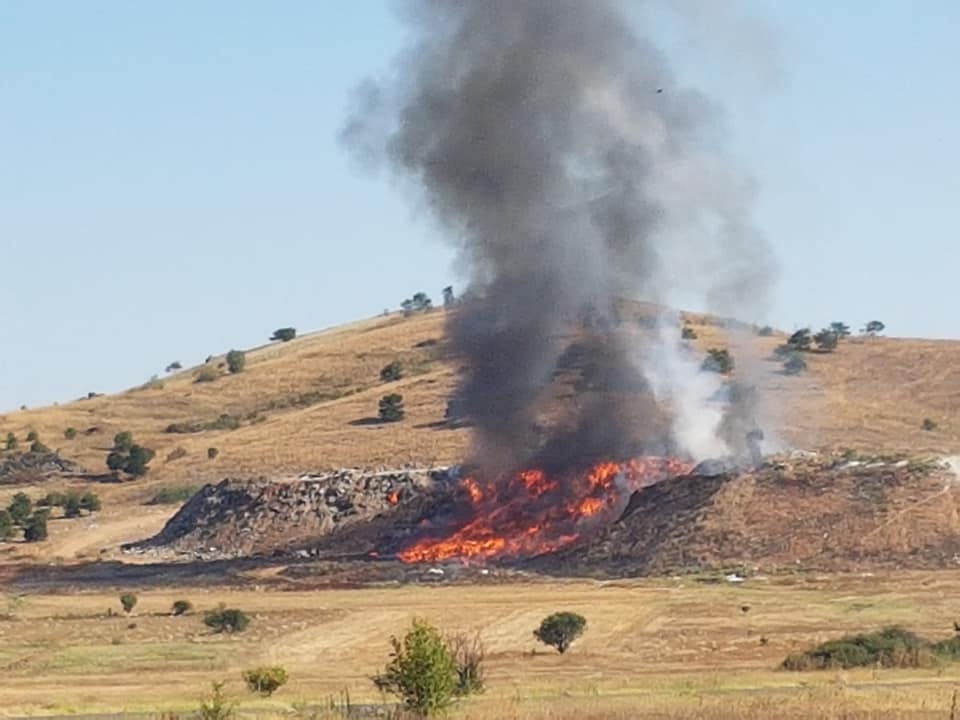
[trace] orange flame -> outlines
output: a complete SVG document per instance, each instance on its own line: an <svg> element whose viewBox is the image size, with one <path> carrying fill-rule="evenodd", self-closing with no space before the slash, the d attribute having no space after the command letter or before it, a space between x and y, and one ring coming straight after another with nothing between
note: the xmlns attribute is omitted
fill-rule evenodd
<svg viewBox="0 0 960 720"><path fill-rule="evenodd" d="M399 491L395 490L389 494L388 498L388 502L393 505L398 504L399 500Z"/></svg>
<svg viewBox="0 0 960 720"><path fill-rule="evenodd" d="M483 488L472 476L464 479L463 486L470 499L471 518L459 526L450 528L444 537L425 537L398 553L403 562L433 562L453 558L463 560L529 556L555 551L576 541L583 532L600 521L613 519L633 490L653 484L665 478L689 473L693 464L677 459L657 457L640 457L621 463L606 461L598 463L585 472L551 477L541 468L528 468Z"/></svg>

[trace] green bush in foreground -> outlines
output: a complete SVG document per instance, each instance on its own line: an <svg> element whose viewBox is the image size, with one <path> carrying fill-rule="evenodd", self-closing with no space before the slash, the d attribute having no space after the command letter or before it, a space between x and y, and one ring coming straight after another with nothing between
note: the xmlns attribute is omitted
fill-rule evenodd
<svg viewBox="0 0 960 720"><path fill-rule="evenodd" d="M453 702L458 683L457 665L447 643L437 630L424 620L417 619L402 640L395 637L391 638L392 651L390 660L383 674L373 678L377 687L402 699L407 709L420 716L427 717L443 712Z"/></svg>
<svg viewBox="0 0 960 720"><path fill-rule="evenodd" d="M249 626L250 620L248 615L241 610L234 608L228 608L221 604L216 610L208 611L204 616L204 623L215 632L235 633L244 631Z"/></svg>
<svg viewBox="0 0 960 720"><path fill-rule="evenodd" d="M247 685L248 689L263 696L269 696L288 682L288 675L285 669L279 666L274 666L270 667L260 667L242 672L242 676Z"/></svg>
<svg viewBox="0 0 960 720"><path fill-rule="evenodd" d="M787 670L846 669L856 667L924 667L934 664L940 659L953 659L960 656L960 636L934 643L930 643L914 633L899 627L889 627L875 632L852 635L825 642L805 652L788 656L782 663L782 667Z"/></svg>
<svg viewBox="0 0 960 720"><path fill-rule="evenodd" d="M202 701L198 709L198 714L199 720L229 720L235 716L235 703L227 700L223 691L224 682L213 682L211 694L208 699Z"/></svg>
<svg viewBox="0 0 960 720"><path fill-rule="evenodd" d="M560 654L564 653L570 646L586 629L586 619L577 613L567 612L559 612L546 617L541 623L540 627L533 631L534 636L543 643L556 648Z"/></svg>

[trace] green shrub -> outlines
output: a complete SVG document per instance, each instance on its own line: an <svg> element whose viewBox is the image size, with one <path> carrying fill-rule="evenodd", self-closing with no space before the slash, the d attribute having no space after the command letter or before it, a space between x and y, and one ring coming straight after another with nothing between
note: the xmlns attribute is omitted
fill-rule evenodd
<svg viewBox="0 0 960 720"><path fill-rule="evenodd" d="M15 532L15 524L8 510L0 509L0 541L14 536Z"/></svg>
<svg viewBox="0 0 960 720"><path fill-rule="evenodd" d="M219 377L219 373L216 368L208 364L205 365L199 369L195 375L195 383L202 383L213 382Z"/></svg>
<svg viewBox="0 0 960 720"><path fill-rule="evenodd" d="M560 654L564 653L570 646L586 629L586 619L577 613L567 612L558 612L546 617L541 623L538 629L533 631L534 636L543 643L556 648Z"/></svg>
<svg viewBox="0 0 960 720"><path fill-rule="evenodd" d="M936 430L938 426L936 422L930 418L925 418L922 424L922 428L926 431L932 431Z"/></svg>
<svg viewBox="0 0 960 720"><path fill-rule="evenodd" d="M382 368L380 372L380 379L384 382L390 382L398 380L403 377L403 365L399 360L395 360Z"/></svg>
<svg viewBox="0 0 960 720"><path fill-rule="evenodd" d="M199 489L198 485L184 484L183 485L167 486L162 488L149 500L147 504L152 505L163 505L182 504L191 498Z"/></svg>
<svg viewBox="0 0 960 720"><path fill-rule="evenodd" d="M269 667L260 667L242 672L242 676L247 685L248 689L263 696L269 696L288 682L288 675L285 669L279 666L273 666Z"/></svg>
<svg viewBox="0 0 960 720"><path fill-rule="evenodd" d="M229 372L232 374L240 373L245 369L246 357L244 351L234 350L230 350L226 356L226 361Z"/></svg>
<svg viewBox="0 0 960 720"><path fill-rule="evenodd" d="M30 453L37 454L47 454L51 452L50 448L37 439L31 443L30 448Z"/></svg>
<svg viewBox="0 0 960 720"><path fill-rule="evenodd" d="M733 371L734 365L734 360L727 349L710 348L707 356L701 366L704 371L714 372L726 375Z"/></svg>
<svg viewBox="0 0 960 720"><path fill-rule="evenodd" d="M216 458L219 454L218 448L214 447L209 447L207 450L207 455L208 459L212 460Z"/></svg>
<svg viewBox="0 0 960 720"><path fill-rule="evenodd" d="M45 497L36 502L37 506L44 507L62 507L66 501L67 495L61 492L51 491Z"/></svg>
<svg viewBox="0 0 960 720"><path fill-rule="evenodd" d="M405 415L403 404L403 396L395 393L382 396L379 402L379 417L382 422L395 422L403 419Z"/></svg>
<svg viewBox="0 0 960 720"><path fill-rule="evenodd" d="M79 499L80 509L89 512L95 512L102 509L102 504L100 499L95 493L89 492L85 492L81 494Z"/></svg>
<svg viewBox="0 0 960 720"><path fill-rule="evenodd" d="M107 467L114 472L122 471L132 476L142 476L149 470L148 465L155 455L155 451L135 443L131 432L122 432L115 436L113 449L106 458Z"/></svg>
<svg viewBox="0 0 960 720"><path fill-rule="evenodd" d="M241 610L234 608L227 608L222 604L215 610L206 612L204 616L204 623L215 632L224 633L235 633L244 631L249 625L250 619L248 615Z"/></svg>
<svg viewBox="0 0 960 720"><path fill-rule="evenodd" d="M270 338L271 341L278 341L287 342L296 338L296 329L292 327L286 327L284 328L279 328L273 332L273 334Z"/></svg>
<svg viewBox="0 0 960 720"><path fill-rule="evenodd" d="M172 615L176 616L180 616L188 614L191 612L193 608L192 603L186 600L175 600L172 606Z"/></svg>
<svg viewBox="0 0 960 720"><path fill-rule="evenodd" d="M165 372L169 373L183 369L182 368L182 364L178 361L174 361L165 367Z"/></svg>
<svg viewBox="0 0 960 720"><path fill-rule="evenodd" d="M81 516L80 497L79 493L73 491L66 495L63 505L64 517L67 518L73 518Z"/></svg>
<svg viewBox="0 0 960 720"><path fill-rule="evenodd" d="M19 445L18 441L16 437L13 432L8 432L6 436L5 445L5 449L8 451L13 451L17 449Z"/></svg>
<svg viewBox="0 0 960 720"><path fill-rule="evenodd" d="M439 632L425 621L417 619L402 640L391 637L392 654L384 673L374 678L377 687L401 698L408 710L423 717L432 716L443 712L453 702L458 680L456 663L447 644Z"/></svg>
<svg viewBox="0 0 960 720"><path fill-rule="evenodd" d="M113 449L119 451L129 451L134 443L133 436L130 431L123 431L115 434Z"/></svg>
<svg viewBox="0 0 960 720"><path fill-rule="evenodd" d="M681 339L686 340L692 340L697 339L698 335L694 328L689 326L684 326L681 331Z"/></svg>
<svg viewBox="0 0 960 720"><path fill-rule="evenodd" d="M791 670L834 669L872 666L891 667L919 667L928 665L933 661L936 647L941 644L933 646L913 633L898 627L889 627L876 632L849 636L825 642L805 652L788 656L782 663L783 669ZM950 652L945 645L942 653Z"/></svg>
<svg viewBox="0 0 960 720"><path fill-rule="evenodd" d="M8 508L8 511L13 522L18 525L23 526L26 521L31 514L33 508L33 504L29 497L24 492L19 492L14 495Z"/></svg>
<svg viewBox="0 0 960 720"><path fill-rule="evenodd" d="M25 541L30 542L38 542L46 540L48 536L47 519L48 521L48 513L43 510L38 510L31 515L23 524Z"/></svg>
<svg viewBox="0 0 960 720"><path fill-rule="evenodd" d="M36 442L39 440L39 436L36 430L31 429L26 436L26 442L30 443L32 442Z"/></svg>
<svg viewBox="0 0 960 720"><path fill-rule="evenodd" d="M123 593L119 599L122 607L125 613L130 614L137 604L138 600L137 596L132 593Z"/></svg>
<svg viewBox="0 0 960 720"><path fill-rule="evenodd" d="M74 439L77 436L78 432L75 427L69 427L65 429L64 434L65 439L70 440Z"/></svg>
<svg viewBox="0 0 960 720"><path fill-rule="evenodd" d="M839 337L836 333L829 329L823 329L814 336L814 341L820 350L826 352L831 352L836 349L839 343Z"/></svg>

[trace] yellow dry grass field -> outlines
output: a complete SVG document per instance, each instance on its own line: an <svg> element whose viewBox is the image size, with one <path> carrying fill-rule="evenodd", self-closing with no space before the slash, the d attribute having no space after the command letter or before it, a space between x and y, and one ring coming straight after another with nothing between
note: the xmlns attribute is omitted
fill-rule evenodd
<svg viewBox="0 0 960 720"><path fill-rule="evenodd" d="M384 702L369 679L387 662L389 636L404 632L413 617L423 617L446 631L480 632L487 649L486 693L462 702L453 716L478 720L498 718L733 718L890 717L895 718L948 717L954 689L960 685L960 663L919 670L867 669L794 673L777 669L786 654L838 635L898 624L933 638L948 637L960 612L960 573L912 573L860 576L751 578L739 585L693 577L599 583L562 581L429 587L412 585L350 590L317 590L293 585L284 590L256 587L253 577L249 589L188 588L139 590L131 588L66 595L8 594L0 623L0 661L6 681L0 685L0 715L59 715L125 712L186 713L195 709L213 681L225 680L228 694L246 712L278 717L306 704L318 711L348 695L354 705ZM560 609L582 613L589 623L585 635L563 656L536 642L531 633L544 615ZM277 663L290 672L290 683L266 700L247 693L239 676L244 668ZM221 602L246 610L254 618L248 631L231 636L211 634L202 623L201 613ZM139 602L130 617L107 615L108 608L121 613L117 595L126 590L137 592ZM169 615L173 600L190 599L198 612L181 618Z"/></svg>
<svg viewBox="0 0 960 720"><path fill-rule="evenodd" d="M157 532L176 507L145 505L163 486L195 486L229 477L274 477L343 466L391 466L458 462L469 449L469 430L442 425L447 400L458 379L460 361L444 353L445 310L405 318L396 313L249 350L245 372L233 375L221 368L214 382L194 382L200 366L190 367L143 388L0 416L0 440L12 431L22 442L32 428L45 443L94 472L105 472L105 459L116 432L130 430L137 441L158 451L147 476L124 484L97 483L93 487L104 499L104 509L95 519L53 520L50 542L28 547L17 543L0 544L0 562L24 557L68 561L85 558ZM809 371L797 376L784 376L770 356L784 336L761 337L747 327L730 334L712 317L687 315L684 320L699 334L693 346L699 354L712 347L731 347L740 374L761 387L774 424L788 445L810 449L848 447L867 452L902 451L919 454L960 454L960 342L877 338L848 338L831 354L807 353ZM373 424L382 394L402 393L407 417L399 423ZM240 420L240 428L184 433L164 432L171 424L212 423L224 414ZM640 328L651 313L649 305L626 303L623 326ZM67 480L25 489L34 497L67 487L90 488L91 482ZM397 358L405 365L405 376L396 382L382 383L379 370ZM0 486L0 504L6 504L17 488ZM937 423L934 431L922 429L926 417ZM64 438L66 428L78 430L75 439ZM209 363L215 368L225 359L218 355ZM215 459L208 458L208 448L219 450Z"/></svg>

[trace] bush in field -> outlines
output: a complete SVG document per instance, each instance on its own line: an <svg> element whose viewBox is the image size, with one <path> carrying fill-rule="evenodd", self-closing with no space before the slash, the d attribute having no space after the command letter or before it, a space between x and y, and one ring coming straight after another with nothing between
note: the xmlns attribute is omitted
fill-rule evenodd
<svg viewBox="0 0 960 720"><path fill-rule="evenodd" d="M786 345L791 349L795 351L809 351L813 340L810 328L803 328L793 333L788 339Z"/></svg>
<svg viewBox="0 0 960 720"><path fill-rule="evenodd" d="M244 631L249 626L250 620L249 616L241 610L234 608L227 608L222 604L215 610L206 612L204 616L204 623L215 632L235 633Z"/></svg>
<svg viewBox="0 0 960 720"><path fill-rule="evenodd" d="M796 375L806 370L807 368L807 364L803 357L798 353L792 353L783 364L783 372L788 375Z"/></svg>
<svg viewBox="0 0 960 720"><path fill-rule="evenodd" d="M380 379L384 382L392 382L401 379L403 376L403 365L399 360L395 360L382 368L380 372Z"/></svg>
<svg viewBox="0 0 960 720"><path fill-rule="evenodd" d="M296 338L296 329L292 327L287 327L283 328L279 328L275 330L270 338L271 341L275 341L288 342Z"/></svg>
<svg viewBox="0 0 960 720"><path fill-rule="evenodd" d="M922 424L922 428L926 431L932 431L936 430L938 426L936 422L930 418L925 418Z"/></svg>
<svg viewBox="0 0 960 720"><path fill-rule="evenodd" d="M403 396L396 393L385 395L380 399L378 412L381 422L394 422L402 420L406 414L403 405Z"/></svg>
<svg viewBox="0 0 960 720"><path fill-rule="evenodd" d="M122 607L125 613L130 614L137 604L138 600L137 596L132 593L123 593L119 599Z"/></svg>
<svg viewBox="0 0 960 720"><path fill-rule="evenodd" d="M26 442L30 443L39 441L39 436L36 430L31 429L26 436Z"/></svg>
<svg viewBox="0 0 960 720"><path fill-rule="evenodd" d="M696 331L693 327L689 326L684 326L681 331L681 339L686 340L692 340L697 339L698 335Z"/></svg>
<svg viewBox="0 0 960 720"><path fill-rule="evenodd" d="M65 439L70 440L74 439L77 436L78 432L75 427L69 427L64 430L64 435Z"/></svg>
<svg viewBox="0 0 960 720"><path fill-rule="evenodd" d="M832 352L839 345L839 336L832 329L823 329L814 336L814 340L819 350L826 352Z"/></svg>
<svg viewBox="0 0 960 720"><path fill-rule="evenodd" d="M44 510L37 510L23 524L25 542L38 542L46 540L48 536L47 519L48 521L48 512Z"/></svg>
<svg viewBox="0 0 960 720"><path fill-rule="evenodd" d="M426 621L417 619L401 641L396 637L391 637L392 653L384 673L373 678L377 687L400 698L408 710L422 717L429 717L443 712L453 701L458 683L457 665L449 647L439 632Z"/></svg>
<svg viewBox="0 0 960 720"><path fill-rule="evenodd" d="M119 451L129 451L134 443L133 436L130 431L123 431L115 434L113 449Z"/></svg>
<svg viewBox="0 0 960 720"><path fill-rule="evenodd" d="M570 646L586 629L586 619L577 613L567 612L559 612L546 617L541 623L539 628L533 631L534 636L543 643L556 648L560 654L564 653Z"/></svg>
<svg viewBox="0 0 960 720"><path fill-rule="evenodd" d="M113 449L106 458L107 467L114 472L122 471L132 476L142 476L149 470L148 465L155 455L155 451L135 443L131 432L121 432L115 436Z"/></svg>
<svg viewBox="0 0 960 720"><path fill-rule="evenodd" d="M242 672L242 676L249 690L264 696L269 696L288 682L288 675L285 669L279 666L274 666L270 667L260 667Z"/></svg>
<svg viewBox="0 0 960 720"><path fill-rule="evenodd" d="M30 448L30 453L37 454L47 454L51 452L50 448L40 441L36 440L31 443Z"/></svg>
<svg viewBox="0 0 960 720"><path fill-rule="evenodd" d="M228 371L232 374L236 374L241 372L245 369L246 357L244 351L234 350L230 350L226 356L226 360Z"/></svg>
<svg viewBox="0 0 960 720"><path fill-rule="evenodd" d="M206 364L199 369L195 375L194 381L197 383L206 383L215 381L219 376L219 372L212 365Z"/></svg>
<svg viewBox="0 0 960 720"><path fill-rule="evenodd" d="M733 371L734 365L734 360L727 349L709 348L707 356L702 364L702 370L726 375Z"/></svg>
<svg viewBox="0 0 960 720"><path fill-rule="evenodd" d="M5 449L8 451L13 451L17 449L19 445L18 441L16 437L12 432L8 432L6 436L5 445Z"/></svg>
<svg viewBox="0 0 960 720"><path fill-rule="evenodd" d="M837 640L828 641L804 652L788 656L782 663L783 668L789 670L803 670L847 668L875 666L888 667L919 667L931 664L935 659L935 648L940 648L943 653L949 652L949 647L940 643L932 645L913 633L898 627L889 627L876 632L843 637Z"/></svg>
<svg viewBox="0 0 960 720"><path fill-rule="evenodd" d="M11 502L8 507L8 511L13 523L23 526L25 522L31 514L33 508L33 504L29 497L24 492L18 492L13 497Z"/></svg>
<svg viewBox="0 0 960 720"><path fill-rule="evenodd" d="M9 511L0 509L0 540L4 540L12 537L15 533L15 525L10 515Z"/></svg>
<svg viewBox="0 0 960 720"><path fill-rule="evenodd" d="M212 460L216 458L219 454L218 448L214 447L209 447L207 450L207 455L208 459Z"/></svg>
<svg viewBox="0 0 960 720"><path fill-rule="evenodd" d="M188 614L192 611L193 607L189 601L185 600L177 600L172 605L172 615L176 616L180 616Z"/></svg>
<svg viewBox="0 0 960 720"><path fill-rule="evenodd" d="M80 495L79 502L80 509L89 512L95 512L101 510L102 504L99 498L95 493L89 492L85 492Z"/></svg>
<svg viewBox="0 0 960 720"><path fill-rule="evenodd" d="M178 361L174 361L166 366L165 372L169 373L183 369L182 368L182 364Z"/></svg>

